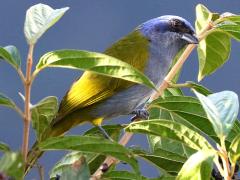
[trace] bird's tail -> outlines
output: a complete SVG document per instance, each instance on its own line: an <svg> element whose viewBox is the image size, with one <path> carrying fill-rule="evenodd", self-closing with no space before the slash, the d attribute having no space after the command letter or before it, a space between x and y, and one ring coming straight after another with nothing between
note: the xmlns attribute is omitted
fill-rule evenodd
<svg viewBox="0 0 240 180"><path fill-rule="evenodd" d="M39 158L41 157L44 152L45 151L40 150L38 147L38 142L35 142L31 149L28 153L27 158L25 171L25 175L27 174L36 163Z"/></svg>

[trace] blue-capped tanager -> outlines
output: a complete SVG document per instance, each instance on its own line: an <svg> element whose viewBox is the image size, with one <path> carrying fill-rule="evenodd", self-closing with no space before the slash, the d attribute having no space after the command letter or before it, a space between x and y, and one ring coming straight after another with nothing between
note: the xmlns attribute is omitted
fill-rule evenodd
<svg viewBox="0 0 240 180"><path fill-rule="evenodd" d="M105 131L101 127L102 121L106 119L111 119L118 116L131 114L133 112L140 116L147 114L137 109L141 105L154 93L154 90L142 85L131 82L86 71L77 81L75 81L61 102L57 116L52 122L51 128L45 133L46 137L50 137L63 135L66 132L71 128L85 122L89 122L101 129L105 136L108 136ZM156 86L160 86L175 56L185 45L198 43L194 30L190 23L181 17L175 16L167 15L152 19L140 25L130 33L113 44L103 52L106 54L112 56L128 63L142 72L152 80ZM42 153L36 146L29 152L28 158L28 162L31 166L35 162Z"/></svg>

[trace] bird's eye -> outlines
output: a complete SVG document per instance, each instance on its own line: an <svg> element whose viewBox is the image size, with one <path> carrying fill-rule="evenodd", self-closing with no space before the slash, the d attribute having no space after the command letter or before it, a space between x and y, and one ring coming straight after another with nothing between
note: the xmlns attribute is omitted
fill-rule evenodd
<svg viewBox="0 0 240 180"><path fill-rule="evenodd" d="M174 29L175 28L183 26L183 25L182 21L181 21L177 19L173 19L171 20L170 21L171 25Z"/></svg>

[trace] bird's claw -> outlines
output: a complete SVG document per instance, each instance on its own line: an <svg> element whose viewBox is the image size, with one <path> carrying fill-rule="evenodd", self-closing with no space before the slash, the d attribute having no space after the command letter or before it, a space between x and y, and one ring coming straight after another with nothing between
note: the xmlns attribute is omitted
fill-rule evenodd
<svg viewBox="0 0 240 180"><path fill-rule="evenodd" d="M145 109L136 109L138 110L134 110L131 114L135 114L134 115L131 119L131 121L133 121L137 119L144 119L145 120L149 118L149 114L147 110Z"/></svg>

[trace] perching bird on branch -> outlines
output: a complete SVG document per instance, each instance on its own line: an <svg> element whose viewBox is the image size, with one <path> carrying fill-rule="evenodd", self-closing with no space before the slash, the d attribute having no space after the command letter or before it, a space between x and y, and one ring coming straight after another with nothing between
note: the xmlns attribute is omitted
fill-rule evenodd
<svg viewBox="0 0 240 180"><path fill-rule="evenodd" d="M143 118L148 114L143 110L137 108L148 100L154 91L146 86L123 80L111 77L101 75L91 72L85 72L70 88L61 102L57 116L52 122L51 126L45 134L45 138L59 136L63 134L73 127L85 122L89 122L96 126L101 130L105 137L109 137L105 131L101 127L102 121L106 119L111 119L120 115L135 114ZM198 43L194 30L190 23L181 17L168 15L152 19L140 25L130 33L107 48L104 53L128 63L142 72L147 76L158 86L161 84L168 71L173 59L176 55L185 45ZM43 152L38 149L37 142L29 152L27 162L30 168L41 155Z"/></svg>

